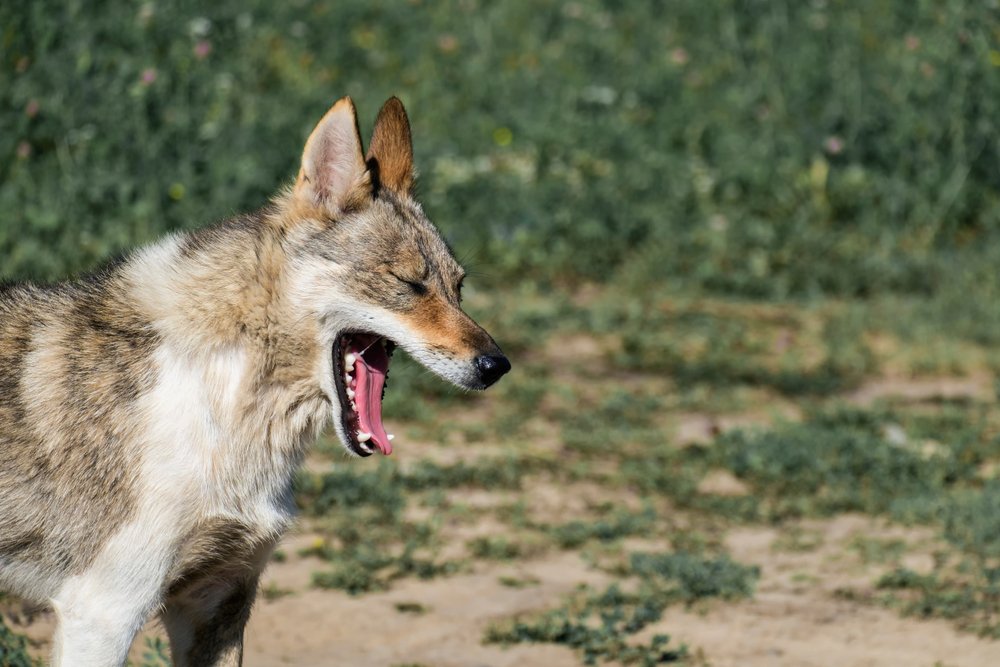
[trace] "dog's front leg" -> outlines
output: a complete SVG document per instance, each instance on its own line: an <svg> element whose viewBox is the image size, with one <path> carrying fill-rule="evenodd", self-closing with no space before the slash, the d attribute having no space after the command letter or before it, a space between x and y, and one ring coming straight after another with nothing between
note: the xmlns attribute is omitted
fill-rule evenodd
<svg viewBox="0 0 1000 667"><path fill-rule="evenodd" d="M212 581L207 580L188 589L184 593L167 600L161 617L169 636L174 667L238 667L242 664L244 628L249 618L258 583L258 572L247 572L243 575Z"/></svg>
<svg viewBox="0 0 1000 667"><path fill-rule="evenodd" d="M108 615L106 609L75 607L68 610L59 609L53 661L54 667L116 667L124 664L134 636L142 625L146 610L131 610L132 613Z"/></svg>
<svg viewBox="0 0 1000 667"><path fill-rule="evenodd" d="M58 620L53 663L54 667L116 667L124 663L134 637L161 602L163 584L169 565L173 539L170 532L156 529L157 524L137 520L125 526L109 539L87 569L66 579L51 601Z"/></svg>
<svg viewBox="0 0 1000 667"><path fill-rule="evenodd" d="M135 636L158 603L161 580L156 577L143 581L136 578L124 585L120 578L107 577L100 572L89 572L70 579L53 601L58 624L55 636L54 667L116 667L124 664Z"/></svg>

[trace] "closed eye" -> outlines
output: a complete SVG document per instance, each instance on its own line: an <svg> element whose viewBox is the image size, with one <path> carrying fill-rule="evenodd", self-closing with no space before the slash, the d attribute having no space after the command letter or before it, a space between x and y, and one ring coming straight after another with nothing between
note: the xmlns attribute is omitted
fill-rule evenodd
<svg viewBox="0 0 1000 667"><path fill-rule="evenodd" d="M406 284L415 294L421 295L426 294L427 288L425 284L419 281L407 279L395 274L391 275L402 283Z"/></svg>

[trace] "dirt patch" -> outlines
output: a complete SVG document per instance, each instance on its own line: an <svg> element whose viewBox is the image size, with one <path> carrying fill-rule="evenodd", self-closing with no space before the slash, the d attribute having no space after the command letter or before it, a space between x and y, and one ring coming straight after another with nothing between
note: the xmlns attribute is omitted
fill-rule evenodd
<svg viewBox="0 0 1000 667"><path fill-rule="evenodd" d="M698 493L703 494L731 497L746 496L750 491L748 485L736 477L731 472L721 469L716 469L708 472L704 478L699 482L697 489Z"/></svg>
<svg viewBox="0 0 1000 667"><path fill-rule="evenodd" d="M709 611L696 613L671 608L652 631L666 632L678 640L702 649L712 667L897 667L904 665L987 667L1000 664L1000 645L958 633L947 622L901 619L893 611L863 606L815 594L773 591L759 593L752 602L714 606Z"/></svg>
<svg viewBox="0 0 1000 667"><path fill-rule="evenodd" d="M933 530L898 527L869 517L848 515L825 521L805 521L782 529L759 527L733 529L724 541L734 560L762 568L755 599L737 603L712 602L689 610L675 606L637 639L663 632L703 656L715 667L794 667L811 666L863 667L942 664L951 667L985 667L1000 664L1000 644L958 632L946 622L901 618L893 611L837 597L838 587L867 587L889 563L866 563L850 546L859 537L903 540L909 545L905 562L926 568L934 545ZM273 667L292 665L378 667L416 663L437 667L511 667L523 665L577 666L580 659L566 647L543 645L523 645L507 648L480 643L488 625L516 614L551 609L582 582L601 587L611 581L573 552L553 552L514 564L478 563L470 573L427 581L403 580L390 591L358 597L310 587L311 573L324 567L320 560L297 556L316 536L306 533L289 535L281 546L286 560L270 564L262 581L263 589L282 592L272 599L262 594L247 631L246 666ZM52 614L42 612L26 626L13 626L39 641L37 655L46 655L53 626ZM133 649L132 659L138 661L144 651L143 636L164 636L157 623L149 623ZM521 587L505 585L500 580L529 582ZM628 548L650 547L636 542Z"/></svg>
<svg viewBox="0 0 1000 667"><path fill-rule="evenodd" d="M470 665L498 667L533 664L557 667L579 665L579 659L568 649L555 646L519 646L508 649L480 644L488 624L518 613L554 606L581 582L602 583L605 578L590 569L576 554L561 553L513 567L500 565L482 567L470 574L430 581L402 581L390 591L355 598L339 592L311 590L258 605L248 628L246 665L261 667L284 665L342 665L382 667L398 664L424 664L436 667L466 667ZM504 586L499 579L505 576L538 583L521 588ZM398 606L422 609L419 613L400 612Z"/></svg>
<svg viewBox="0 0 1000 667"><path fill-rule="evenodd" d="M736 429L760 428L772 424L777 420L796 421L801 419L801 411L794 406L786 404L779 404L767 412L758 411L726 415L717 415L697 412L679 414L673 421L673 442L680 446L695 444L708 444L722 433Z"/></svg>
<svg viewBox="0 0 1000 667"><path fill-rule="evenodd" d="M712 667L895 667L905 665L985 667L1000 664L1000 643L960 633L945 621L925 621L901 617L894 611L839 598L834 593L840 587L867 587L887 564L865 564L849 545L860 536L901 539L914 546L916 551L905 556L909 563L924 565L929 556L919 551L930 548L931 530L901 528L870 518L848 515L825 521L803 522L793 529L808 535L808 539L789 544L783 532L770 528L750 528L731 531L725 542L731 554L739 562L759 565L762 573L754 599L738 603L714 603L691 610L669 608L660 622L643 632L643 637L662 632L704 654Z"/></svg>
<svg viewBox="0 0 1000 667"><path fill-rule="evenodd" d="M879 400L890 399L900 399L912 401L948 400L965 399L983 401L990 401L995 399L995 392L992 375L981 373L967 377L913 378L883 378L867 382L845 397L848 401L858 405L869 405Z"/></svg>

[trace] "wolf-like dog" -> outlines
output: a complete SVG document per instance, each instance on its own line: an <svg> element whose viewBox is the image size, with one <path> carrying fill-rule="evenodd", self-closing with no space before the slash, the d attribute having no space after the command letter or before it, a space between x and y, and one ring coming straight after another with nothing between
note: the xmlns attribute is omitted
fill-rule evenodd
<svg viewBox="0 0 1000 667"><path fill-rule="evenodd" d="M392 351L397 345L437 375L467 389L486 389L511 368L496 342L460 308L463 270L413 196L414 174L409 120L399 99L389 99L378 114L367 155L363 151L353 102L345 97L334 104L307 139L296 181L263 209L195 232L171 236L81 280L45 286L17 284L0 289L0 590L52 604L58 619L53 663L62 667L121 665L137 632L150 615L159 613L167 630L175 665L237 665L242 663L243 634L264 564L292 517L291 480L307 446L330 421L348 453L361 457L393 450L381 416L382 393Z"/></svg>

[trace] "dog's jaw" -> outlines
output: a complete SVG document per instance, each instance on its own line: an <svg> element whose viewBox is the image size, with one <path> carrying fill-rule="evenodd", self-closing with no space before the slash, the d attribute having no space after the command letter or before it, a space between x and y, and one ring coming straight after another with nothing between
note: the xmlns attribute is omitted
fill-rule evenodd
<svg viewBox="0 0 1000 667"><path fill-rule="evenodd" d="M376 450L385 455L391 454L393 435L385 432L382 417L382 400L386 388L390 360L395 346L392 341L373 333L344 332L337 336L332 347L332 384L335 390L339 415L335 415L335 424L342 443L351 454L364 457L371 455Z"/></svg>

